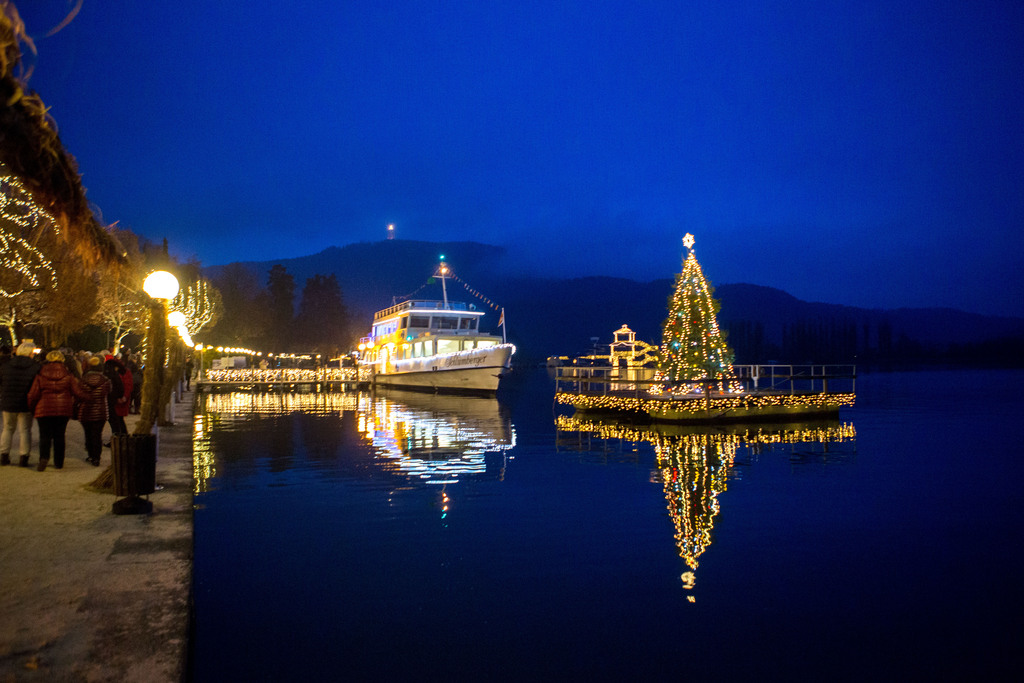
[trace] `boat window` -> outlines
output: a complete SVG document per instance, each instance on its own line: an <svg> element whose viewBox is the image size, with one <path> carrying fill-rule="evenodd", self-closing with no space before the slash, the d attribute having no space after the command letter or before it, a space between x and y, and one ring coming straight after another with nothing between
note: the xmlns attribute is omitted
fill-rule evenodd
<svg viewBox="0 0 1024 683"><path fill-rule="evenodd" d="M485 348L489 347L494 346L497 342L493 340L477 340L477 348Z"/></svg>
<svg viewBox="0 0 1024 683"><path fill-rule="evenodd" d="M452 353L459 350L459 340L455 339L437 339L438 353L441 354Z"/></svg>
<svg viewBox="0 0 1024 683"><path fill-rule="evenodd" d="M429 316L410 316L409 319L410 323L410 327L419 328L428 328L430 325L430 320Z"/></svg>
<svg viewBox="0 0 1024 683"><path fill-rule="evenodd" d="M432 327L436 329L457 329L458 322L458 318L443 316L436 316L432 318Z"/></svg>
<svg viewBox="0 0 1024 683"><path fill-rule="evenodd" d="M465 318L460 318L460 329L465 330L473 330L477 329L477 318L473 317L469 317Z"/></svg>

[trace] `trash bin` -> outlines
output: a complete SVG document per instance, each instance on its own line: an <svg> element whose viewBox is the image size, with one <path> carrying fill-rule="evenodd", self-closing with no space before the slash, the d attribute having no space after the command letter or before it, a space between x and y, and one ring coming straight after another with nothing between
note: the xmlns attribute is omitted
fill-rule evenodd
<svg viewBox="0 0 1024 683"><path fill-rule="evenodd" d="M157 445L157 435L114 434L111 440L112 467L114 478L114 495L126 497L115 502L113 510L115 514L139 514L152 512L152 503L138 496L152 494L155 489L155 469Z"/></svg>

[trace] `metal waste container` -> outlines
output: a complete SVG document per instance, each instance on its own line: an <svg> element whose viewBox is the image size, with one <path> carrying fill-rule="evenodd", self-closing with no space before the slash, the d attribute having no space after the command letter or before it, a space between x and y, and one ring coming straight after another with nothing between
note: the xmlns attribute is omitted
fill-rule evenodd
<svg viewBox="0 0 1024 683"><path fill-rule="evenodd" d="M114 478L114 495L127 497L114 503L114 514L132 514L147 513L152 510L152 504L139 498L139 496L153 493L155 489L155 470L157 446L157 435L114 434L111 441L112 466Z"/></svg>

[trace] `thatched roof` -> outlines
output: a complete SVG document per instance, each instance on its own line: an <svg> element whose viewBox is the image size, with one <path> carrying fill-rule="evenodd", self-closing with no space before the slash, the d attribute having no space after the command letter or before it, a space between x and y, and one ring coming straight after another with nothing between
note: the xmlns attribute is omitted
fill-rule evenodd
<svg viewBox="0 0 1024 683"><path fill-rule="evenodd" d="M66 151L39 95L25 89L27 84L21 79L21 42L30 45L14 4L0 0L0 162L26 186L36 202L56 218L64 238L87 262L115 264L121 262L123 250L98 221L88 204L75 159Z"/></svg>

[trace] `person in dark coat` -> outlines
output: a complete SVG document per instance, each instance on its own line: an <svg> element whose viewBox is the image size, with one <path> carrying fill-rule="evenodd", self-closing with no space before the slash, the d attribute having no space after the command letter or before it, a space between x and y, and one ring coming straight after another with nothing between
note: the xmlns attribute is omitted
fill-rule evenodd
<svg viewBox="0 0 1024 683"><path fill-rule="evenodd" d="M23 342L17 349L15 356L0 366L0 409L3 413L3 431L0 437L0 465L10 465L10 453L15 431L19 433L20 466L27 467L31 445L32 414L29 409L27 396L40 366L32 357L36 347L30 342Z"/></svg>
<svg viewBox="0 0 1024 683"><path fill-rule="evenodd" d="M45 363L36 375L27 397L29 406L35 416L39 426L39 457L37 469L41 472L45 470L50 459L51 445L53 451L54 467L59 470L63 467L65 456L65 436L67 424L72 416L75 396L81 397L81 389L78 381L66 367L64 355L55 349L47 354Z"/></svg>
<svg viewBox="0 0 1024 683"><path fill-rule="evenodd" d="M111 390L107 397L108 405L108 419L112 434L127 434L127 429L124 419L117 409L118 406L125 397L125 385L123 377L126 371L122 363L112 355L106 355L103 373L111 382Z"/></svg>
<svg viewBox="0 0 1024 683"><path fill-rule="evenodd" d="M71 348L64 347L59 349L64 356L65 360L64 361L66 367L76 379L81 379L82 375L83 369L79 361L76 357Z"/></svg>
<svg viewBox="0 0 1024 683"><path fill-rule="evenodd" d="M107 397L111 389L111 382L103 373L103 360L97 356L93 356L87 362L81 382L82 394L78 410L79 418L84 431L88 463L99 466L103 447L102 434L108 411Z"/></svg>
<svg viewBox="0 0 1024 683"><path fill-rule="evenodd" d="M129 400L130 412L137 415L140 411L143 374L138 353L129 356L125 364L132 376L132 388Z"/></svg>

